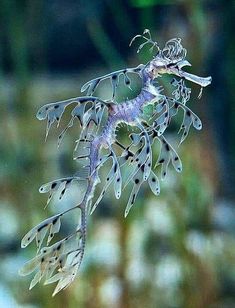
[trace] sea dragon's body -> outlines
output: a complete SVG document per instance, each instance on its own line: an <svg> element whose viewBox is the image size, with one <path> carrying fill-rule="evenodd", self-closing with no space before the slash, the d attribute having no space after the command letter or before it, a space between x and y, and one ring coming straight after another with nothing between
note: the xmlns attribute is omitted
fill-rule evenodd
<svg viewBox="0 0 235 308"><path fill-rule="evenodd" d="M211 77L203 78L182 71L182 67L190 64L185 60L186 50L181 46L180 39L173 39L167 42L163 50L159 49L157 43L152 41L149 31L145 30L144 34L148 34L149 38L142 36L146 42L141 45L138 51L146 44L150 43L158 49L157 55L146 65L140 65L134 68L123 69L89 81L82 88L82 92L87 90L87 96L73 98L65 101L47 104L39 109L37 116L39 120L48 118L46 137L53 122L59 122L66 107L73 103L77 103L71 113L72 117L69 123L59 136L58 143L60 143L67 129L73 125L75 117L79 119L82 129L80 136L75 149L75 159L84 163L85 171L78 173L73 177L64 178L45 184L38 190L43 193L50 192L47 204L55 192L60 190L60 200L69 186L74 182L86 181L87 185L82 201L77 205L42 222L26 234L22 241L22 247L26 247L35 237L38 249L37 256L22 267L21 274L26 275L37 269L38 270L30 285L30 289L45 276L46 283L58 282L54 294L67 287L73 280L81 263L84 253L86 237L87 215L93 212L105 194L109 186L113 181L116 198L120 198L122 189L122 176L121 167L128 162L134 167L125 184L126 185L132 180L133 186L125 212L125 217L134 203L138 192L143 182L147 181L154 194L158 195L160 191L158 178L152 170L152 151L151 146L156 138L161 142L161 150L156 165L161 164L162 168L161 174L163 179L166 175L170 161L178 173L183 169L178 155L163 135L170 122L171 118L176 115L180 107L184 112L184 118L181 127L183 131L181 142L186 138L191 124L197 129L201 129L202 125L200 120L186 105L191 93L190 89L185 86L184 80L186 79L205 87L211 83ZM137 97L117 104L114 99L120 75L124 75L124 83L130 87L130 80L127 73L135 73L139 75L142 81L141 91ZM81 209L80 221L75 232L52 245L48 246L55 233L59 232L61 217L74 209ZM180 81L173 80L172 85L176 88L173 93L173 97L168 97L162 94L162 86L155 86L155 79L163 74L173 74L180 77ZM130 134L131 143L127 148L116 139L116 129L121 122L137 128L139 132ZM107 78L111 79L113 90L112 100L104 101L92 95L101 81ZM112 159L113 164L107 176L102 190L97 200L93 202L96 185L100 182L99 169L108 159ZM150 104L154 106L154 111L152 115L152 120L144 121L144 108ZM113 148L114 143L122 150L121 156L117 157ZM44 238L49 230L47 245L41 248ZM85 163L88 159L88 166Z"/></svg>

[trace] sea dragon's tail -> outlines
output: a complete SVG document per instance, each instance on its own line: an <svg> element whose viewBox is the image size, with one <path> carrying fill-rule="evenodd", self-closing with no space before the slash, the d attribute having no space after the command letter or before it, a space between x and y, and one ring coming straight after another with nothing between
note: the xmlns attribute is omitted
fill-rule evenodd
<svg viewBox="0 0 235 308"><path fill-rule="evenodd" d="M40 120L48 118L46 137L52 124L55 120L58 124L66 106L74 102L78 105L71 111L72 118L67 127L63 130L58 139L58 146L63 136L68 128L72 126L75 118L78 118L82 127L82 132L75 148L74 155L74 159L79 162L83 161L83 168L78 171L75 176L58 179L40 186L39 193L49 193L47 204L56 193L59 193L59 199L62 199L65 193L71 185L78 184L78 188L86 181L86 190L81 202L77 205L58 214L48 218L36 226L27 233L22 240L21 247L25 249L35 238L37 247L37 253L35 257L24 265L20 271L20 275L27 275L37 270L37 271L30 285L30 289L43 279L45 279L45 284L58 282L53 295L65 288L73 281L79 268L83 258L86 240L87 218L90 203L92 199L96 184L99 182L97 165L98 161L99 149L92 146L93 139L94 139L91 128L95 124L97 128L100 124L104 107L106 103L94 97L82 97L68 100L43 106L39 111L37 116ZM75 231L57 242L50 246L49 245L55 234L60 231L62 217L72 211L80 211L79 220ZM47 234L47 239L46 246L43 242ZM88 164L84 166L84 161L90 160Z"/></svg>

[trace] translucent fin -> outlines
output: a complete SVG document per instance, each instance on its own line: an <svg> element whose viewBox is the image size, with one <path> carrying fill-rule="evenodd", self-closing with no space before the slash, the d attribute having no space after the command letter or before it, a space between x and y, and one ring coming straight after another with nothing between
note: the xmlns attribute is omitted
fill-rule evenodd
<svg viewBox="0 0 235 308"><path fill-rule="evenodd" d="M30 291L39 281L40 283L41 277L42 279L41 273L42 272L37 272L32 280L30 284L29 289Z"/></svg>
<svg viewBox="0 0 235 308"><path fill-rule="evenodd" d="M124 188L126 187L133 178L138 171L141 167L145 163L147 159L147 155L145 150L143 146L142 148L141 148L137 151L131 160L131 163L136 165L134 169L129 175L125 183Z"/></svg>
<svg viewBox="0 0 235 308"><path fill-rule="evenodd" d="M144 180L143 179L143 168L140 168L133 178L134 185L133 186L128 202L125 211L125 215L123 216L127 217L128 214L135 201L139 190Z"/></svg>
<svg viewBox="0 0 235 308"><path fill-rule="evenodd" d="M142 64L140 64L140 65L134 68L128 68L116 71L105 75L94 79L89 81L82 86L81 91L82 92L87 91L87 95L92 95L96 89L100 82L106 79L110 79L112 86L112 97L114 97L118 83L119 78L123 73L124 77L124 84L130 87L130 80L127 76L126 73L135 73L140 74L140 73L145 66Z"/></svg>
<svg viewBox="0 0 235 308"><path fill-rule="evenodd" d="M184 109L184 116L183 121L181 125L180 130L183 130L183 133L181 139L180 144L185 140L188 134L189 130L191 126L192 123L193 125L197 130L201 130L202 126L201 120L200 120L198 116L191 111L188 107L180 105L180 107Z"/></svg>
<svg viewBox="0 0 235 308"><path fill-rule="evenodd" d="M22 275L27 275L31 273L37 269L38 270L32 281L31 280L30 289L32 288L44 277L46 277L47 281L56 269L56 268L63 273L64 270L69 262L72 266L79 260L78 257L80 252L79 245L80 241L79 240L78 231L52 245L48 247L45 247L40 250L40 254L28 262L23 266L19 272ZM71 252L75 252L76 252L71 259Z"/></svg>
<svg viewBox="0 0 235 308"><path fill-rule="evenodd" d="M182 170L182 164L180 159L178 155L171 145L168 143L166 139L162 136L158 137L158 138L161 144L161 148L159 156L154 168L156 168L156 166L160 164L162 165L161 176L163 180L166 177L169 163L170 163L171 160L174 167L177 172L181 172Z"/></svg>
<svg viewBox="0 0 235 308"><path fill-rule="evenodd" d="M48 122L47 120L46 138L48 134L51 126L56 120L59 125L59 123L61 118L64 112L65 108L69 105L73 103L77 103L78 104L74 109L72 112L72 117L79 117L81 124L83 119L82 120L84 109L84 107L80 108L80 103L82 106L82 104L90 102L96 105L100 104L106 106L110 104L96 97L88 96L82 96L84 97L79 97L73 98L66 100L47 104L41 107L37 113L37 117L39 120L43 120L47 118ZM73 120L70 124L70 125L73 124Z"/></svg>
<svg viewBox="0 0 235 308"><path fill-rule="evenodd" d="M180 107L184 112L184 117L179 131L183 129L183 133L181 139L180 144L184 141L188 134L192 123L197 130L200 130L202 127L202 123L198 116L194 113L192 112L190 108L185 105L185 104L188 98L189 94L185 94L186 95L184 99L185 103L182 103L177 100L167 97L165 97L165 100L161 103L156 106L156 112L161 112L164 107L165 106L166 106L166 110L155 120L154 125L153 124L154 129L158 127L157 131L159 136L162 135L165 130L169 124L172 117L176 115ZM178 97L182 97L180 96L184 95L184 91L180 88L181 89L178 91L183 91L183 94L178 94L177 98Z"/></svg>
<svg viewBox="0 0 235 308"><path fill-rule="evenodd" d="M40 247L44 238L46 233L45 231L48 231L51 225L55 224L57 221L63 214L62 215L61 213L54 216L48 218L36 226L27 233L23 238L21 242L21 247L24 248L28 246L34 239L37 235L36 243L38 248L39 247Z"/></svg>
<svg viewBox="0 0 235 308"><path fill-rule="evenodd" d="M139 144L143 138L144 133L143 135L143 133L131 133L129 136L132 141L132 144L135 145L135 146Z"/></svg>
<svg viewBox="0 0 235 308"><path fill-rule="evenodd" d="M75 265L70 267L69 267L63 270L63 274L60 279L52 295L54 297L56 294L70 285L74 279L77 273L78 269L78 264Z"/></svg>
<svg viewBox="0 0 235 308"><path fill-rule="evenodd" d="M116 156L114 152L111 149L111 155L108 155L113 158L113 163L111 168L106 178L106 182L99 196L96 201L91 208L90 213L91 214L92 214L102 199L106 192L108 188L115 178L115 181L114 188L116 199L120 198L121 193L121 189L122 183L120 167Z"/></svg>
<svg viewBox="0 0 235 308"><path fill-rule="evenodd" d="M113 100L116 94L116 90L118 86L119 81L119 77L120 75L113 74L112 78L111 76L112 90L112 98Z"/></svg>
<svg viewBox="0 0 235 308"><path fill-rule="evenodd" d="M165 112L154 121L154 127L156 127L159 136L163 134L165 131L169 123L169 108L168 104L165 104L166 108Z"/></svg>
<svg viewBox="0 0 235 308"><path fill-rule="evenodd" d="M38 260L39 260L39 256L34 257L32 260L31 260L25 263L23 267L19 270L19 274L22 276L25 276L30 274L36 270L36 269L39 265Z"/></svg>
<svg viewBox="0 0 235 308"><path fill-rule="evenodd" d="M47 242L47 246L48 245L56 233L58 233L60 229L61 225L61 220L59 219L55 220L54 220L50 227L49 234Z"/></svg>
<svg viewBox="0 0 235 308"><path fill-rule="evenodd" d="M121 195L122 187L122 179L121 172L118 160L115 153L112 150L111 155L113 156L114 168L115 177L114 184L114 190L116 199L119 199Z"/></svg>
<svg viewBox="0 0 235 308"><path fill-rule="evenodd" d="M182 99L182 103L185 105L189 100L191 95L191 89L187 87L186 87L184 79L181 79L178 81L174 78L171 83L172 85L176 87L176 88L172 93L172 94L178 102L179 99Z"/></svg>
<svg viewBox="0 0 235 308"><path fill-rule="evenodd" d="M150 187L152 192L156 195L159 195L160 193L160 187L158 178L154 173L152 170L151 173L148 179L148 183Z"/></svg>
<svg viewBox="0 0 235 308"><path fill-rule="evenodd" d="M74 122L74 121L73 117L69 122L68 124L62 131L58 137L57 142L57 146L59 147L63 139L63 138L65 135L68 129L72 127Z"/></svg>
<svg viewBox="0 0 235 308"><path fill-rule="evenodd" d="M48 205L48 204L55 193L56 192L60 189L62 188L59 199L61 199L66 191L71 185L74 181L78 181L76 182L83 180L81 181L87 180L84 178L76 176L72 177L68 177L55 180L42 185L39 189L39 192L42 193L50 193L46 205Z"/></svg>
<svg viewBox="0 0 235 308"><path fill-rule="evenodd" d="M126 86L130 89L131 89L131 80L125 72L124 75L124 82Z"/></svg>

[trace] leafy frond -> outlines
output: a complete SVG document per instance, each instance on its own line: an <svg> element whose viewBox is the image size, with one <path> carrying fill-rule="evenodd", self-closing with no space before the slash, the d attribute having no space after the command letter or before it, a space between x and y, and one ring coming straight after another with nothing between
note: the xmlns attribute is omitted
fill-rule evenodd
<svg viewBox="0 0 235 308"><path fill-rule="evenodd" d="M144 66L145 65L141 64L136 67L132 68L127 68L113 72L97 78L91 80L84 84L81 89L81 93L87 91L86 95L93 95L93 94L97 88L101 81L108 79L110 79L110 80L112 87L112 99L114 98L116 93L116 89L119 84L119 80L121 75L125 76L124 77L124 84L131 89L131 81L128 75L130 73L140 74L140 73L144 68Z"/></svg>

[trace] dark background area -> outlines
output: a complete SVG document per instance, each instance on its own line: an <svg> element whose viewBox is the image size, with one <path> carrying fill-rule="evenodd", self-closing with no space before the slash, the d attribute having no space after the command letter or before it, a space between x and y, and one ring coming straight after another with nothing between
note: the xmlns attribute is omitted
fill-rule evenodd
<svg viewBox="0 0 235 308"><path fill-rule="evenodd" d="M0 259L0 307L191 307L235 307L235 214L234 203L235 145L234 141L235 87L234 1L139 0L113 1L104 0L96 1L38 1L0 0L0 7ZM52 286L40 285L28 292L29 278L18 276L18 269L36 251L33 245L25 251L20 249L20 240L29 229L76 198L76 191L66 198L63 206L56 201L44 211L45 196L38 194L38 187L43 183L55 178L71 174L74 168L72 161L73 143L80 133L76 127L67 135L60 149L56 145L57 130L53 131L44 144L45 124L36 120L35 115L39 106L49 102L80 95L80 87L86 81L115 70L147 62L152 56L147 49L136 55L137 44L128 47L132 37L142 32L146 28L150 29L153 37L162 46L169 38L180 37L184 46L188 51L187 59L193 64L189 71L201 76L212 76L212 84L204 90L202 98L197 100L200 88L193 86L190 107L199 115L203 122L202 132L190 131L190 135L178 150L183 163L183 173L175 174L172 169L162 186L160 197L154 197L146 186L142 188L137 201L127 219L124 219L124 210L129 191L125 190L121 200L115 200L112 193L108 194L90 220L88 230L88 243L80 274L71 287L62 292L56 298L51 298ZM120 88L119 99L137 95L139 90L137 86L133 93ZM108 84L104 84L97 93L102 97L109 95ZM169 138L177 144L179 137L173 128L169 133Z"/></svg>

